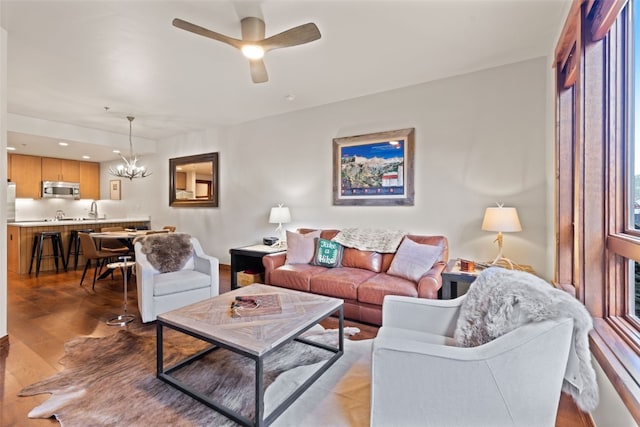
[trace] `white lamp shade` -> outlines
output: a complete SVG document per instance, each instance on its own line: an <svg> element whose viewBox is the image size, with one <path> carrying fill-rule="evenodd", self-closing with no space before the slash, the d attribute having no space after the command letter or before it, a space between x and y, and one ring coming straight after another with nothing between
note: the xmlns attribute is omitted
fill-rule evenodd
<svg viewBox="0 0 640 427"><path fill-rule="evenodd" d="M490 207L486 209L482 225L482 230L498 232L518 232L522 230L520 222L516 208L512 207Z"/></svg>
<svg viewBox="0 0 640 427"><path fill-rule="evenodd" d="M283 224L291 222L291 217L290 212L288 207L279 206L277 207L273 207L270 212L269 223Z"/></svg>

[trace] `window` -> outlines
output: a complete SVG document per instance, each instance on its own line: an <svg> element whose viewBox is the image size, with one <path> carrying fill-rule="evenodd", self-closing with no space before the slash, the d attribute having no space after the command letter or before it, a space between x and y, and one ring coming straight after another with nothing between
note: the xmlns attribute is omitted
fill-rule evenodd
<svg viewBox="0 0 640 427"><path fill-rule="evenodd" d="M640 422L640 277L640 138L635 135L636 116L640 117L640 69L640 25L635 25L637 0L590 1L574 0L556 50L557 87L556 92L557 131L556 146L556 284L574 293L586 306L594 318L594 331L591 335L592 351L636 420Z"/></svg>

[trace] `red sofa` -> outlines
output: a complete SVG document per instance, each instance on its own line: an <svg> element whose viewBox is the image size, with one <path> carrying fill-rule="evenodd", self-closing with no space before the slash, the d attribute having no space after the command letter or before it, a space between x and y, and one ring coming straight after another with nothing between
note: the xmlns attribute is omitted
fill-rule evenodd
<svg viewBox="0 0 640 427"><path fill-rule="evenodd" d="M442 285L441 273L445 267L448 260L448 242L445 236L430 236L408 235L404 237L417 243L434 246L440 246L442 250L440 257L426 274L421 277L418 282L387 274L396 253L383 254L350 248L344 248L341 267L331 268L308 264L286 264L286 253L271 254L263 257L263 264L265 268L265 284L344 299L344 312L345 318L381 326L382 320L382 305L384 296L389 294L432 299L438 299L438 291ZM339 230L321 230L320 238L331 240ZM304 234L315 230L307 229L299 229L300 233Z"/></svg>

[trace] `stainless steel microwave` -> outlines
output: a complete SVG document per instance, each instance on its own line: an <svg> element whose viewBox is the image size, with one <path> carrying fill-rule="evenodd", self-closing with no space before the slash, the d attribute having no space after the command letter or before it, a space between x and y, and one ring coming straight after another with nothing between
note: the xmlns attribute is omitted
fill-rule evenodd
<svg viewBox="0 0 640 427"><path fill-rule="evenodd" d="M57 198L80 199L80 195L79 190L80 184L72 182L50 181L42 181L42 198Z"/></svg>

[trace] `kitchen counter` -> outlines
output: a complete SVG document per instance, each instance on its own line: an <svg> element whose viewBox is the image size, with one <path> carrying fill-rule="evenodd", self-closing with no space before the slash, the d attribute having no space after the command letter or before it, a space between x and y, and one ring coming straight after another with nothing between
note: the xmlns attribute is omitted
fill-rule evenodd
<svg viewBox="0 0 640 427"><path fill-rule="evenodd" d="M34 237L45 231L56 231L61 233L66 261L69 251L70 235L72 231L90 229L97 231L107 226L120 226L124 228L150 228L150 217L138 218L128 218L89 219L73 218L62 220L31 220L12 222L7 222L7 267L8 271L20 274L28 274L31 259ZM52 258L47 258L42 261L40 272L55 271L55 265ZM44 255L50 255L52 251L51 245L47 244L44 249ZM81 253L78 257L78 266L84 266L85 260Z"/></svg>
<svg viewBox="0 0 640 427"><path fill-rule="evenodd" d="M132 218L118 218L96 219L80 219L72 218L60 220L49 219L45 220L30 220L11 222L6 223L9 226L27 227L58 226L86 225L101 224L120 223L127 222L148 222L150 221L149 217L139 218L134 217Z"/></svg>

